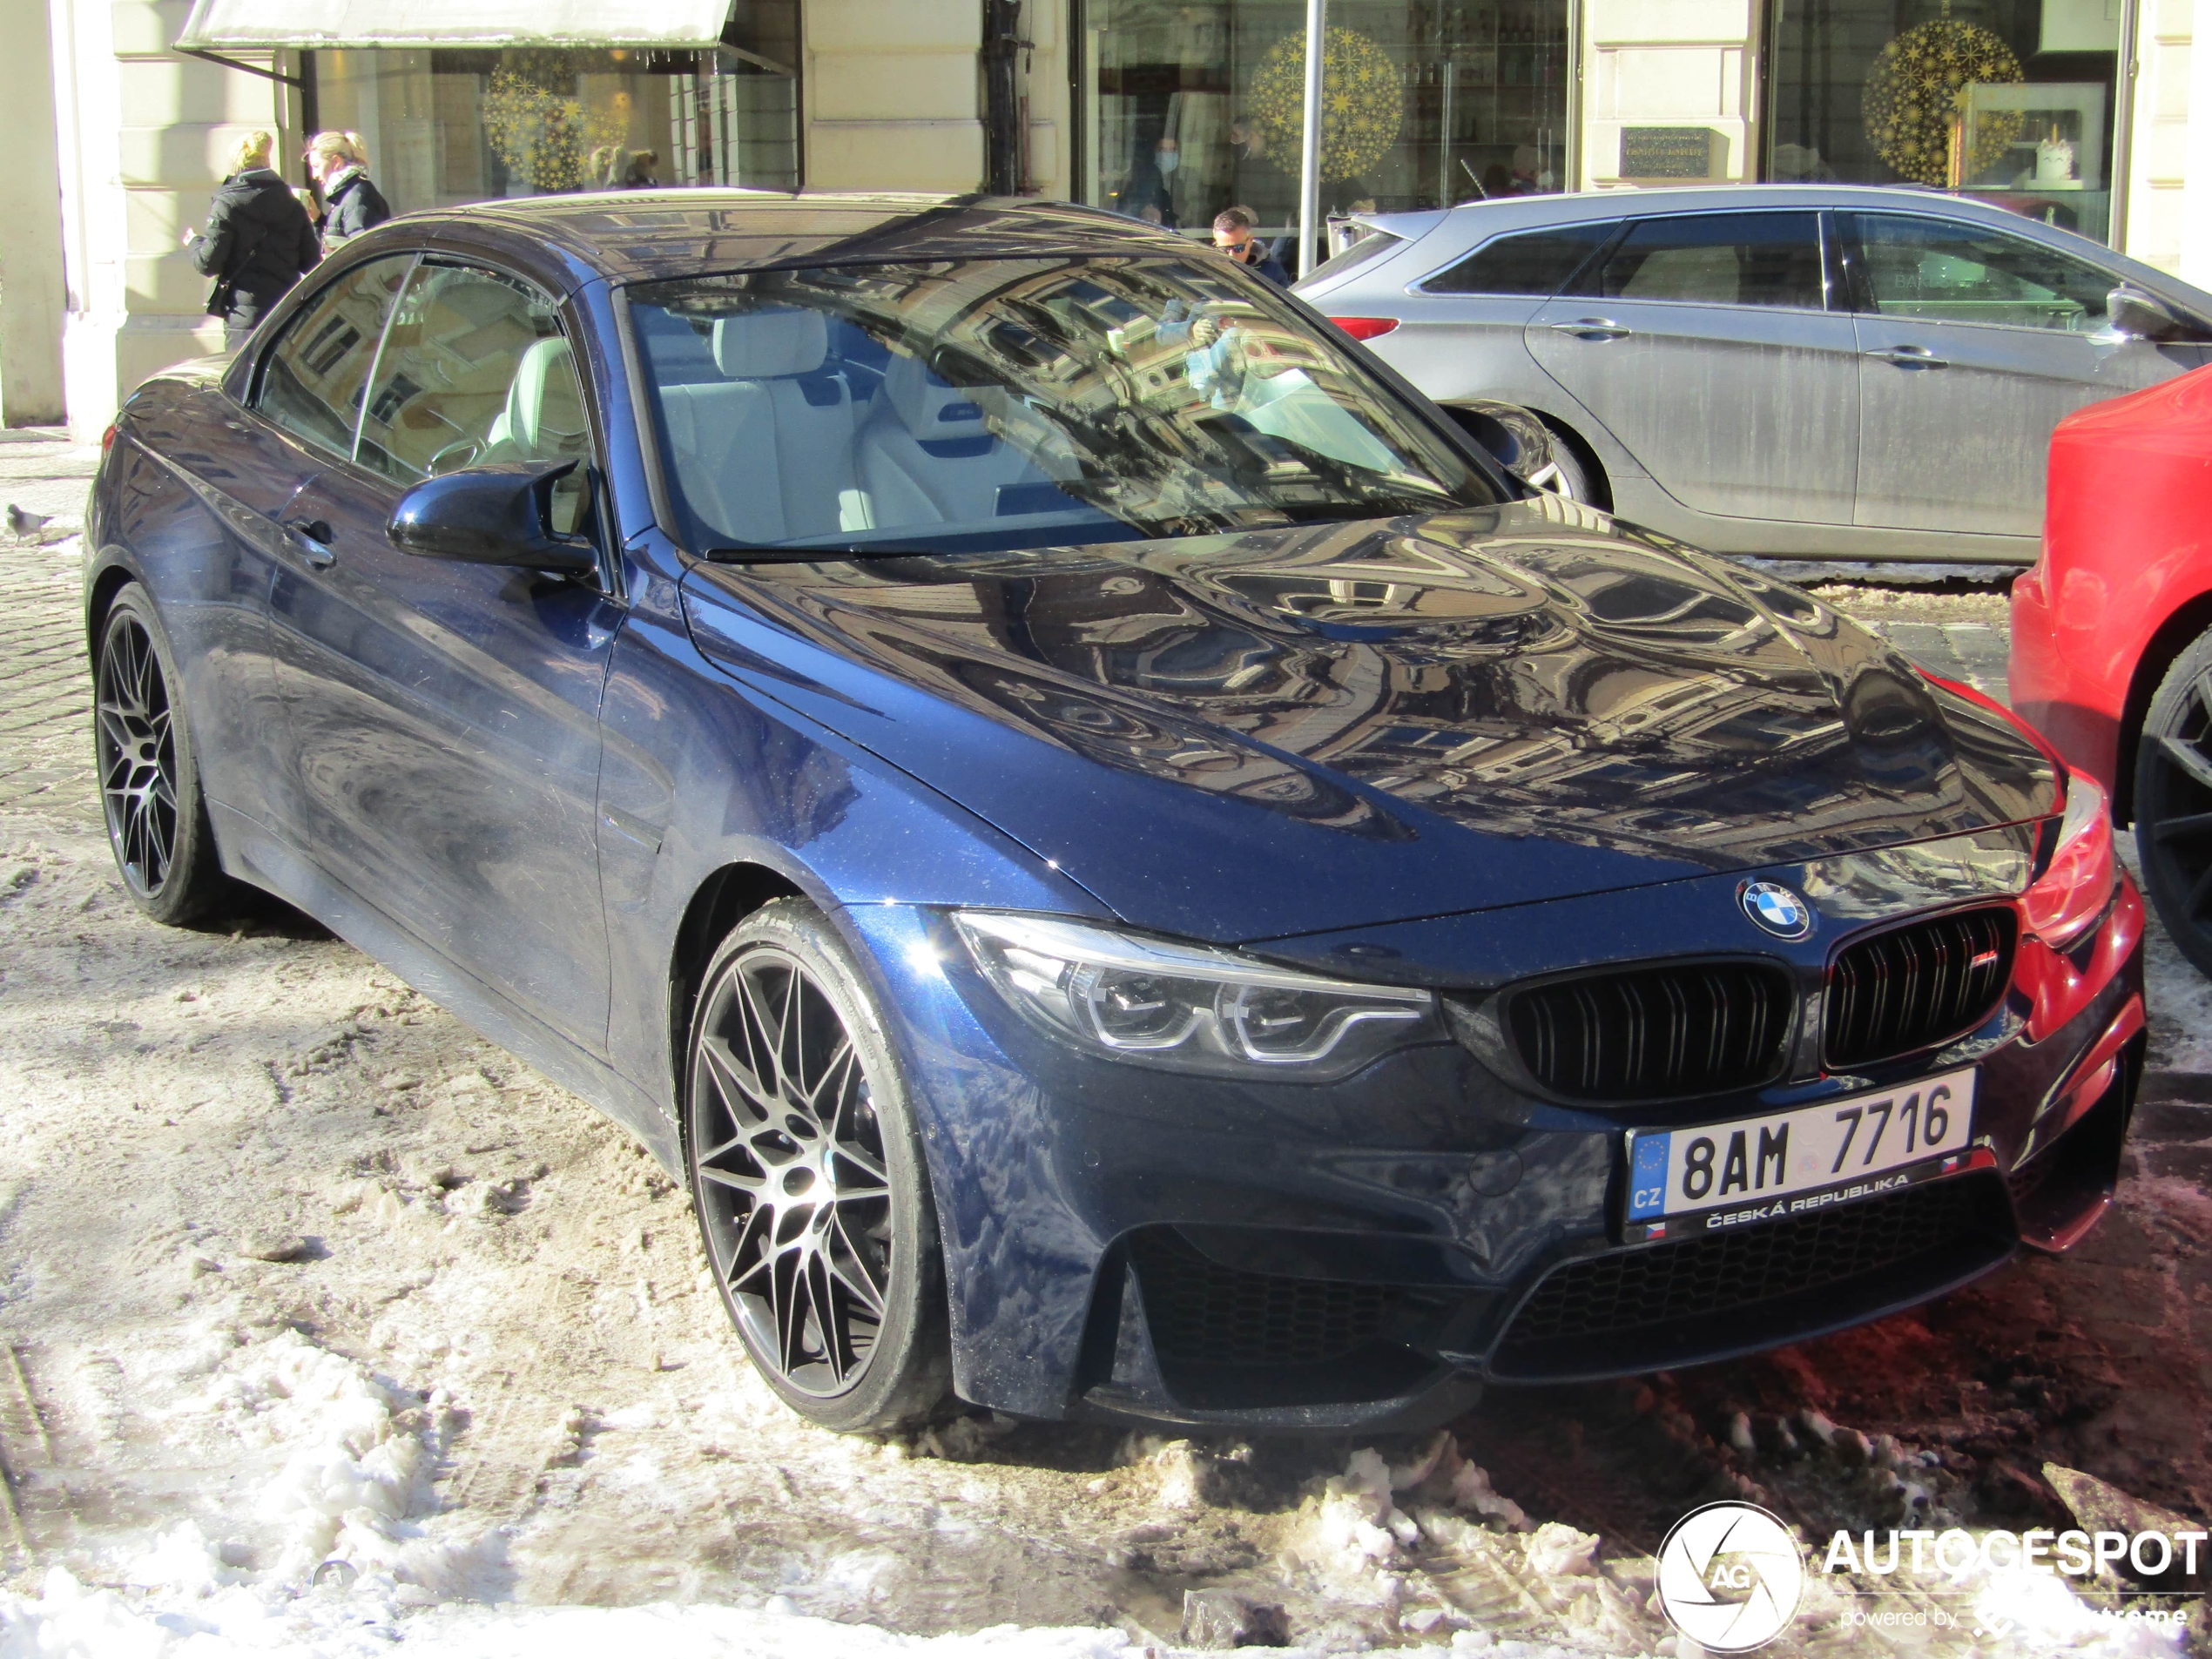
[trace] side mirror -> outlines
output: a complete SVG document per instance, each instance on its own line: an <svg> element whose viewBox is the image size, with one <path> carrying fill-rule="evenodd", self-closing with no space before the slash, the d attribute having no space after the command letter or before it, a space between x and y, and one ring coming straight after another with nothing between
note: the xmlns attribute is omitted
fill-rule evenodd
<svg viewBox="0 0 2212 1659"><path fill-rule="evenodd" d="M2186 340L2195 336L2198 331L2165 301L2133 287L2124 286L2112 289L2107 298L2107 326L2112 332L2128 338L2155 341Z"/></svg>
<svg viewBox="0 0 2212 1659"><path fill-rule="evenodd" d="M589 539L556 534L551 528L551 499L556 484L579 466L576 459L556 462L506 462L469 469L426 480L401 496L388 524L388 537L398 549L415 556L457 562L517 567L579 577L597 573L597 554Z"/></svg>

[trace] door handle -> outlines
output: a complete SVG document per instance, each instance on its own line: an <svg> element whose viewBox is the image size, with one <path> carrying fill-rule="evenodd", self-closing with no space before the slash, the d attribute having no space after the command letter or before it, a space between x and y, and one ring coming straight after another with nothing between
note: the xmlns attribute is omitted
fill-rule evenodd
<svg viewBox="0 0 2212 1659"><path fill-rule="evenodd" d="M335 563L336 555L328 544L334 535L327 522L320 519L288 521L284 528L309 565L318 569L327 568Z"/></svg>
<svg viewBox="0 0 2212 1659"><path fill-rule="evenodd" d="M1608 341L1629 335L1632 332L1629 328L1602 318L1586 318L1568 321L1557 322L1548 325L1550 330L1595 342Z"/></svg>
<svg viewBox="0 0 2212 1659"><path fill-rule="evenodd" d="M1947 367L1947 360L1936 356L1926 347L1915 345L1898 345L1865 350L1861 354L1905 368L1940 368Z"/></svg>

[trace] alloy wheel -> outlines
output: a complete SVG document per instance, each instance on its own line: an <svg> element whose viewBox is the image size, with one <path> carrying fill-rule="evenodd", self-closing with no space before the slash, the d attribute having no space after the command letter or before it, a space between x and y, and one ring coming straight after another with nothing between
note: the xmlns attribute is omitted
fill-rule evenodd
<svg viewBox="0 0 2212 1659"><path fill-rule="evenodd" d="M706 995L691 1061L691 1132L695 1184L711 1258L753 1356L797 1392L820 1398L846 1393L859 1384L875 1352L891 1295L892 1206L887 1161L866 1072L852 1036L825 990L800 961L770 945L736 955Z"/></svg>
<svg viewBox="0 0 2212 1659"><path fill-rule="evenodd" d="M179 819L178 761L169 692L151 637L138 617L124 611L111 617L104 637L95 682L97 757L106 823L125 878L141 897L158 894L168 879L176 850Z"/></svg>
<svg viewBox="0 0 2212 1659"><path fill-rule="evenodd" d="M2147 724L2138 759L2138 842L2147 879L2161 918L2184 952L2201 965L2212 961L2212 667L2202 667L2174 697L2162 689Z"/></svg>

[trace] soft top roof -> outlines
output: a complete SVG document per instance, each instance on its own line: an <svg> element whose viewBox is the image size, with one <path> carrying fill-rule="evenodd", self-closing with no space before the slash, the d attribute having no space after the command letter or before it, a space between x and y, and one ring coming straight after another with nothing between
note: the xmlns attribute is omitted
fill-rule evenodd
<svg viewBox="0 0 2212 1659"><path fill-rule="evenodd" d="M867 261L914 261L995 257L1063 257L1072 253L1187 253L1194 245L1168 231L1075 205L968 196L788 192L685 187L499 200L393 220L393 231L419 237L451 230L473 239L505 233L523 237L621 284L776 266Z"/></svg>

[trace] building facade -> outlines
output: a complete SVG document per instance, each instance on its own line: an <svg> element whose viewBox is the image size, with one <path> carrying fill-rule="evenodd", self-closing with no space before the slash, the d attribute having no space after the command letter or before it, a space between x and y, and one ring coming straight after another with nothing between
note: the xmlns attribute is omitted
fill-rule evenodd
<svg viewBox="0 0 2212 1659"><path fill-rule="evenodd" d="M360 132L381 188L401 211L521 194L647 184L972 191L987 184L1125 212L1203 236L1222 207L1247 206L1271 235L1292 230L1298 201L1307 0L22 0L0 8L0 51L51 72L22 76L0 118L15 165L0 181L0 419L98 433L138 378L221 343L179 234L200 219L240 135L266 127L296 183L304 138L324 126ZM1412 211L1502 194L1768 179L1911 183L1983 194L2212 287L2212 53L2193 54L2192 0L1329 0L1320 163L1323 211Z"/></svg>

